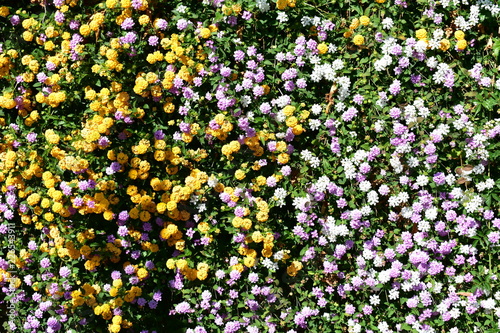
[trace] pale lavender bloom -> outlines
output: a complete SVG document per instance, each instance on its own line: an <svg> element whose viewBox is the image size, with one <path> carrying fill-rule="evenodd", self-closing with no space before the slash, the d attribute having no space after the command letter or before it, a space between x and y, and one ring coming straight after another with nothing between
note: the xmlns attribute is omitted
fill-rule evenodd
<svg viewBox="0 0 500 333"><path fill-rule="evenodd" d="M50 260L47 258L43 258L40 262L40 266L43 268L47 268L51 266Z"/></svg>
<svg viewBox="0 0 500 333"><path fill-rule="evenodd" d="M37 137L37 133L31 132L26 136L27 141L31 143L35 142Z"/></svg>
<svg viewBox="0 0 500 333"><path fill-rule="evenodd" d="M157 36L150 36L148 39L148 43L150 46L154 46L158 45L159 39Z"/></svg>
<svg viewBox="0 0 500 333"><path fill-rule="evenodd" d="M129 17L124 19L121 25L121 28L124 30L131 30L135 24L132 18Z"/></svg>
<svg viewBox="0 0 500 333"><path fill-rule="evenodd" d="M155 25L157 29L161 30L165 30L168 26L168 24L166 20L162 19L159 19L157 20Z"/></svg>

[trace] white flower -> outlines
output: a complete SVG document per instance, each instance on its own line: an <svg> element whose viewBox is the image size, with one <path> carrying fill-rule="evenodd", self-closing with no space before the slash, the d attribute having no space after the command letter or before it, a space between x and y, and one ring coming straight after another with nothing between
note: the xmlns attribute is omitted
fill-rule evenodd
<svg viewBox="0 0 500 333"><path fill-rule="evenodd" d="M279 267L277 263L274 262L268 258L264 258L262 261L262 265L269 270L274 271L278 270Z"/></svg>
<svg viewBox="0 0 500 333"><path fill-rule="evenodd" d="M418 222L418 230L423 232L427 232L430 231L431 227L429 222L424 220L422 220Z"/></svg>
<svg viewBox="0 0 500 333"><path fill-rule="evenodd" d="M283 188L277 188L274 193L274 197L278 200L282 200L282 199L286 198L287 194L286 190Z"/></svg>
<svg viewBox="0 0 500 333"><path fill-rule="evenodd" d="M370 206L371 205L376 205L379 201L379 197L376 191L372 190L367 195L367 200Z"/></svg>
<svg viewBox="0 0 500 333"><path fill-rule="evenodd" d="M399 290L395 289L391 289L389 292L389 299L391 300L395 300L399 298Z"/></svg>
<svg viewBox="0 0 500 333"><path fill-rule="evenodd" d="M371 188L371 183L369 181L365 180L363 181L359 184L359 186L360 190L364 192L368 192Z"/></svg>
<svg viewBox="0 0 500 333"><path fill-rule="evenodd" d="M416 179L416 182L415 182L417 185L422 187L427 185L429 183L429 179L428 176L423 175L419 175Z"/></svg>
<svg viewBox="0 0 500 333"><path fill-rule="evenodd" d="M262 12L267 12L270 8L270 7L269 3L265 0L257 0L256 3L258 9Z"/></svg>
<svg viewBox="0 0 500 333"><path fill-rule="evenodd" d="M176 9L179 13L184 13L182 14L186 13L187 9L187 7L183 5L178 5Z"/></svg>
<svg viewBox="0 0 500 333"><path fill-rule="evenodd" d="M425 217L430 220L432 221L436 219L437 218L437 214L438 212L436 207L431 207L425 211Z"/></svg>
<svg viewBox="0 0 500 333"><path fill-rule="evenodd" d="M321 125L321 120L317 119L309 119L309 125L312 130L314 130L314 131L319 129Z"/></svg>
<svg viewBox="0 0 500 333"><path fill-rule="evenodd" d="M214 176L212 176L214 175L210 176L207 182L207 183L210 187L214 187L219 183L218 179Z"/></svg>
<svg viewBox="0 0 500 333"><path fill-rule="evenodd" d="M312 104L311 111L314 115L318 115L322 113L322 107L320 105L316 104L314 104L313 106Z"/></svg>
<svg viewBox="0 0 500 333"><path fill-rule="evenodd" d="M394 23L392 19L388 17L386 18L382 21L383 29L388 30L390 30L394 25Z"/></svg>
<svg viewBox="0 0 500 333"><path fill-rule="evenodd" d="M426 63L429 68L435 68L437 67L438 63L437 59L433 56L427 59Z"/></svg>
<svg viewBox="0 0 500 333"><path fill-rule="evenodd" d="M370 304L374 306L376 306L380 304L380 297L377 295L374 295L370 296Z"/></svg>
<svg viewBox="0 0 500 333"><path fill-rule="evenodd" d="M374 125L374 128L375 132L379 133L383 131L385 127L385 122L382 120L377 120Z"/></svg>
<svg viewBox="0 0 500 333"><path fill-rule="evenodd" d="M485 300L482 300L480 303L480 304L484 309L491 310L495 308L496 304L495 300L493 298L489 298Z"/></svg>
<svg viewBox="0 0 500 333"><path fill-rule="evenodd" d="M424 53L426 51L427 47L427 43L423 40L419 40L414 47L415 50L420 53Z"/></svg>
<svg viewBox="0 0 500 333"><path fill-rule="evenodd" d="M288 17L286 13L282 11L280 11L278 12L277 21L281 22L279 23L284 23L288 21Z"/></svg>
<svg viewBox="0 0 500 333"><path fill-rule="evenodd" d="M413 168L418 166L420 162L419 162L418 158L414 157L416 156L412 156L408 158L407 163L409 166Z"/></svg>
<svg viewBox="0 0 500 333"><path fill-rule="evenodd" d="M250 96L246 95L245 95L241 97L240 103L241 103L243 107L247 107L249 104L250 106L251 100Z"/></svg>

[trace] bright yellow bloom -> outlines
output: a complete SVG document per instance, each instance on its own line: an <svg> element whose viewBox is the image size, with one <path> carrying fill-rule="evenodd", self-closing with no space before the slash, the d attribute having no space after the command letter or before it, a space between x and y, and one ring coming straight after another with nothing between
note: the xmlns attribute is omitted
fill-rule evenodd
<svg viewBox="0 0 500 333"><path fill-rule="evenodd" d="M424 29L420 29L416 31L416 36L419 40L426 39L427 37L427 31Z"/></svg>
<svg viewBox="0 0 500 333"><path fill-rule="evenodd" d="M463 31L459 30L458 30L456 31L455 31L454 35L457 40L463 40L465 37L465 35Z"/></svg>
<svg viewBox="0 0 500 333"><path fill-rule="evenodd" d="M361 25L362 25L366 26L370 24L370 18L366 16L361 16L359 20Z"/></svg>
<svg viewBox="0 0 500 333"><path fill-rule="evenodd" d="M457 44L457 48L460 50L464 50L467 46L467 41L464 39L460 39L462 40L458 40Z"/></svg>
<svg viewBox="0 0 500 333"><path fill-rule="evenodd" d="M357 35L353 37L353 42L354 44L359 46L364 44L364 37L361 35Z"/></svg>

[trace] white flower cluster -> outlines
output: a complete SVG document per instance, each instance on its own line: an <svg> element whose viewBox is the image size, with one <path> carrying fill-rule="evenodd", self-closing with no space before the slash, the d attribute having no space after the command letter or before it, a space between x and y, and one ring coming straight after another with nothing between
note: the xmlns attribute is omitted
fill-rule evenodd
<svg viewBox="0 0 500 333"><path fill-rule="evenodd" d="M439 29L434 30L432 39L431 39L428 41L429 45L430 48L434 50L440 48L440 42L443 38L444 36L444 32L443 30L438 28Z"/></svg>
<svg viewBox="0 0 500 333"><path fill-rule="evenodd" d="M392 58L390 55L386 54L380 59L376 61L375 60L374 66L375 70L380 72L386 70L392 63Z"/></svg>
<svg viewBox="0 0 500 333"><path fill-rule="evenodd" d="M455 23L460 30L466 31L479 24L479 6L473 5L470 8L470 15L468 20L466 20L463 16L459 16L455 19Z"/></svg>
<svg viewBox="0 0 500 333"><path fill-rule="evenodd" d="M495 183L494 179L488 178L486 181L477 183L476 186L477 190L480 192L482 192L487 189L491 189L494 187Z"/></svg>
<svg viewBox="0 0 500 333"><path fill-rule="evenodd" d="M446 77L451 74L454 75L453 71L452 70L448 64L444 63L440 63L437 67L437 70L435 74L434 72L433 79L435 83L443 83L446 81Z"/></svg>
<svg viewBox="0 0 500 333"><path fill-rule="evenodd" d="M307 194L306 197L295 197L293 200L293 206L298 209L303 211L304 210L311 204L312 196L309 194Z"/></svg>
<svg viewBox="0 0 500 333"><path fill-rule="evenodd" d="M288 21L288 16L285 12L279 11L277 17L277 21L281 23L284 23Z"/></svg>
<svg viewBox="0 0 500 333"><path fill-rule="evenodd" d="M391 157L390 162L391 165L394 170L395 173L399 173L403 172L403 165L402 165L399 157L395 155Z"/></svg>
<svg viewBox="0 0 500 333"><path fill-rule="evenodd" d="M407 202L408 202L409 196L407 192L400 192L399 194L391 196L388 201L390 207L395 207Z"/></svg>
<svg viewBox="0 0 500 333"><path fill-rule="evenodd" d="M267 12L270 8L270 7L269 3L265 0L256 0L256 5L258 9L262 12Z"/></svg>
<svg viewBox="0 0 500 333"><path fill-rule="evenodd" d="M278 264L279 263L274 262L270 259L268 258L264 258L262 261L262 265L266 268L271 271L277 271L279 267Z"/></svg>
<svg viewBox="0 0 500 333"><path fill-rule="evenodd" d="M319 104L315 104L311 106L311 111L313 115L319 115L321 114L323 109L322 108Z"/></svg>
<svg viewBox="0 0 500 333"><path fill-rule="evenodd" d="M394 23L392 19L388 17L387 17L382 21L383 29L388 30L392 29L392 28L394 25Z"/></svg>
<svg viewBox="0 0 500 333"><path fill-rule="evenodd" d="M314 187L315 187L317 191L322 192L326 191L329 184L331 182L328 176L322 176L316 181L318 182L314 183Z"/></svg>
<svg viewBox="0 0 500 333"><path fill-rule="evenodd" d="M349 230L347 226L342 224L343 225L337 225L334 218L330 216L328 216L325 224L323 230L322 229L324 235L328 238L330 242L334 243L336 241L337 237L344 237L349 235Z"/></svg>
<svg viewBox="0 0 500 333"><path fill-rule="evenodd" d="M379 197L377 192L373 190L369 192L368 192L367 196L367 200L369 205L376 205L379 201Z"/></svg>
<svg viewBox="0 0 500 333"><path fill-rule="evenodd" d="M473 138L474 142L478 144L476 148L472 148L466 145L464 150L465 150L467 158L472 157L482 160L487 160L489 156L489 153L485 148L487 141L488 137L483 134L476 134Z"/></svg>
<svg viewBox="0 0 500 333"><path fill-rule="evenodd" d="M316 16L312 18L307 16L303 16L301 19L301 24L305 27L311 25L317 26L322 24L322 22L321 18ZM330 21L327 20L323 20L323 24L324 24Z"/></svg>
<svg viewBox="0 0 500 333"><path fill-rule="evenodd" d="M469 197L465 200L464 205L467 212L468 213L472 213L476 211L482 206L483 202L483 200L481 196L479 195L475 195L469 194Z"/></svg>
<svg viewBox="0 0 500 333"><path fill-rule="evenodd" d="M321 120L317 119L309 119L309 127L314 131L319 129L321 125Z"/></svg>
<svg viewBox="0 0 500 333"><path fill-rule="evenodd" d="M279 207L281 207L285 205L285 199L287 195L287 193L285 189L283 188L277 188L274 193L274 197L273 198L276 202Z"/></svg>
<svg viewBox="0 0 500 333"><path fill-rule="evenodd" d="M211 175L208 180L207 182L208 186L213 187L217 186L217 185L219 182L217 178L215 176Z"/></svg>
<svg viewBox="0 0 500 333"><path fill-rule="evenodd" d="M306 149L301 152L301 157L304 161L308 162L311 167L316 168L320 166L321 162L321 160L317 157L313 155L313 153Z"/></svg>
<svg viewBox="0 0 500 333"><path fill-rule="evenodd" d="M322 78L329 81L333 81L336 77L335 71L342 70L344 67L344 62L340 59L336 59L333 63L317 64L315 65L311 74L311 80L318 83Z"/></svg>
<svg viewBox="0 0 500 333"><path fill-rule="evenodd" d="M351 160L346 158L341 161L341 163L343 167L345 175L347 179L354 179L356 176L356 168L354 164Z"/></svg>

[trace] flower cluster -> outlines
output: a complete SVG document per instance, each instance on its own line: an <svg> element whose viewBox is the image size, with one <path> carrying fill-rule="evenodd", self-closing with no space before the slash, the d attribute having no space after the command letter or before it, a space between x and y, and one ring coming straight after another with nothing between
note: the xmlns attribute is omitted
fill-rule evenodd
<svg viewBox="0 0 500 333"><path fill-rule="evenodd" d="M48 0L0 7L0 163L0 285L6 330L14 332L290 332L449 332L496 331L500 329L499 257L500 253L500 147L498 37L500 7L492 1L422 1L380 0L351 3L321 0L205 0L196 2L139 0Z"/></svg>

